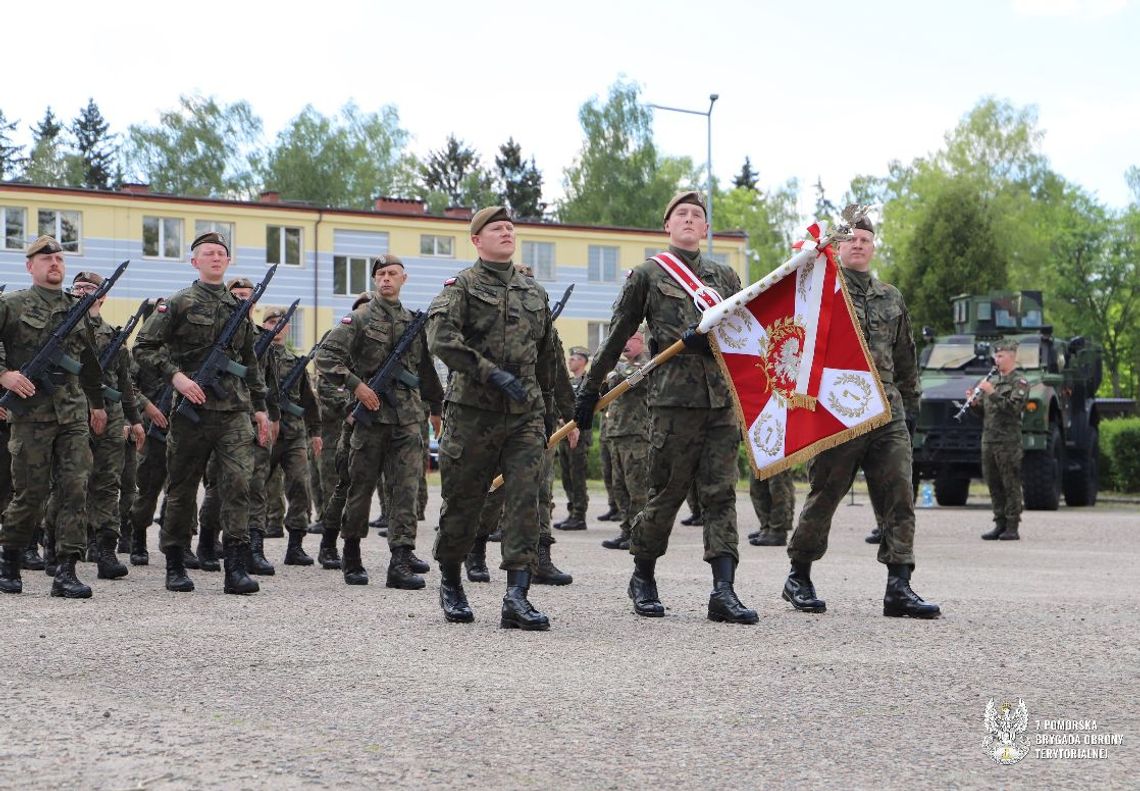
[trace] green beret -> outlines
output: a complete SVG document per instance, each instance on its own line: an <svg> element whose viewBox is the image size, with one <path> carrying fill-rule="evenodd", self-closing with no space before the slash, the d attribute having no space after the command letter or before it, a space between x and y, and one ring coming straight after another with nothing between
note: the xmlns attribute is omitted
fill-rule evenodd
<svg viewBox="0 0 1140 791"><path fill-rule="evenodd" d="M29 245L26 255L29 259L37 254L54 253L63 252L63 248L55 238L49 235L42 235Z"/></svg>
<svg viewBox="0 0 1140 791"><path fill-rule="evenodd" d="M254 284L249 278L243 277L236 277L228 281L226 285L227 290L232 290L235 288L248 288L252 289L255 288Z"/></svg>
<svg viewBox="0 0 1140 791"><path fill-rule="evenodd" d="M477 212L472 219L470 225L470 235L475 236L488 224L495 221L512 221L510 214L506 208L502 206L494 206L484 208Z"/></svg>
<svg viewBox="0 0 1140 791"><path fill-rule="evenodd" d="M1009 338L1003 338L992 343L991 348L992 352L1005 351L1016 352L1020 343L1017 339Z"/></svg>
<svg viewBox="0 0 1140 791"><path fill-rule="evenodd" d="M289 310L285 307L271 306L263 309L262 323L268 322L272 319L279 319L285 316Z"/></svg>
<svg viewBox="0 0 1140 791"><path fill-rule="evenodd" d="M384 254L373 258L371 266L370 276L374 276L377 270L382 267L393 265L398 265L403 268L404 264L400 258L391 254Z"/></svg>
<svg viewBox="0 0 1140 791"><path fill-rule="evenodd" d="M572 346L569 350L569 355L573 356L575 355L580 356L584 358L589 358L589 352L587 348L579 346Z"/></svg>
<svg viewBox="0 0 1140 791"><path fill-rule="evenodd" d="M668 221L670 215L675 208L679 205L685 203L696 205L702 208L707 214L707 210L704 198L700 191L690 190L677 193L669 202L664 212L663 223Z"/></svg>
<svg viewBox="0 0 1140 791"><path fill-rule="evenodd" d="M204 233L195 238L191 245L191 252L199 246L203 244L210 243L217 244L225 248L228 257L230 253L230 247L228 242L225 237L221 233L211 231L211 232Z"/></svg>
<svg viewBox="0 0 1140 791"><path fill-rule="evenodd" d="M855 222L852 227L854 229L859 229L867 231L873 235L875 234L874 226L870 219L865 216L864 217Z"/></svg>
<svg viewBox="0 0 1140 791"><path fill-rule="evenodd" d="M73 284L83 282L97 286L101 286L103 284L104 280L103 276L97 273L88 271L81 271L74 276L73 280Z"/></svg>

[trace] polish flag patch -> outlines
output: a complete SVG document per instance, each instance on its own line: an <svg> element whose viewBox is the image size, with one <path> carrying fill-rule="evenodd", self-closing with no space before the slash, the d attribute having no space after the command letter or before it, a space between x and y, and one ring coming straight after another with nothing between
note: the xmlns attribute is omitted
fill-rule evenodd
<svg viewBox="0 0 1140 791"><path fill-rule="evenodd" d="M167 304L164 302L157 306L156 310L160 313L166 313L168 308L167 309Z"/></svg>
<svg viewBox="0 0 1140 791"><path fill-rule="evenodd" d="M348 314L341 318L341 323L345 325L352 324L353 319L352 318L352 314Z"/></svg>
<svg viewBox="0 0 1140 791"><path fill-rule="evenodd" d="M450 277L444 281L443 286L449 286L457 282L457 277Z"/></svg>

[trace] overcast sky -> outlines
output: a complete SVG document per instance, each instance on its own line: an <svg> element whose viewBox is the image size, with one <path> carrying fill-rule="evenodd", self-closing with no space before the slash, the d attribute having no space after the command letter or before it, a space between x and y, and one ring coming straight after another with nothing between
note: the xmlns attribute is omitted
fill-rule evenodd
<svg viewBox="0 0 1140 791"><path fill-rule="evenodd" d="M18 3L6 8L0 110L27 125L40 119L47 104L67 120L93 96L116 131L138 122L152 123L184 93L213 95L224 101L248 100L264 122L267 142L307 103L329 114L351 99L367 110L393 103L417 153L439 147L450 132L476 147L489 164L499 144L512 135L544 172L547 199L561 195L562 172L580 148L579 106L623 76L641 84L645 101L705 111L710 92L721 96L712 113L713 166L717 178L730 179L749 155L764 187L799 178L803 204L810 204L817 176L837 199L856 173L884 174L890 159L908 160L939 148L944 135L985 94L1038 108L1045 152L1056 170L1119 208L1131 200L1122 173L1140 160L1140 17L1135 0L960 0L956 2L800 2L691 0L542 2L357 2L330 0L321 3L149 2L90 3L56 0L50 4ZM706 161L705 118L658 111L654 135L662 152Z"/></svg>

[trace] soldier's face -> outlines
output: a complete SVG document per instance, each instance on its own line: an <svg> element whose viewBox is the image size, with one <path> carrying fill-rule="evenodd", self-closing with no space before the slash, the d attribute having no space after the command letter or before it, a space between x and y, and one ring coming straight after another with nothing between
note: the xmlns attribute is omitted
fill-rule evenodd
<svg viewBox="0 0 1140 791"><path fill-rule="evenodd" d="M385 299L391 301L397 300L403 286L407 279L407 273L403 266L395 265L387 265L376 270L373 279L375 292Z"/></svg>
<svg viewBox="0 0 1140 791"><path fill-rule="evenodd" d="M671 244L682 249L691 250L698 250L700 243L705 237L708 230L704 209L698 205L686 203L682 203L674 208L665 224L665 229L669 236Z"/></svg>
<svg viewBox="0 0 1140 791"><path fill-rule="evenodd" d="M854 229L852 239L840 242L839 250L842 263L845 267L857 271L867 271L874 254L875 246L875 239L872 233L863 229Z"/></svg>
<svg viewBox="0 0 1140 791"><path fill-rule="evenodd" d="M993 352L994 361L1000 372L1004 374L1009 373L1015 367L1016 359L1016 353L1012 351L1004 350Z"/></svg>
<svg viewBox="0 0 1140 791"><path fill-rule="evenodd" d="M273 339L273 343L279 345L284 345L286 341L286 337L288 332L288 322ZM280 320L277 316L268 320L263 323L264 328L269 331L274 331L277 327Z"/></svg>
<svg viewBox="0 0 1140 791"><path fill-rule="evenodd" d="M239 300L247 300L252 296L253 290L252 288L242 287L235 287L230 289L232 294Z"/></svg>
<svg viewBox="0 0 1140 791"><path fill-rule="evenodd" d="M586 369L587 359L576 354L574 355L570 355L568 359L568 367L571 373L575 375L579 375Z"/></svg>
<svg viewBox="0 0 1140 791"><path fill-rule="evenodd" d="M627 359L631 360L641 355L644 348L644 340L642 334L639 332L631 336L627 341L623 349L623 354Z"/></svg>
<svg viewBox="0 0 1140 791"><path fill-rule="evenodd" d="M78 296L83 297L98 291L99 286L85 281L79 281L72 284L71 291ZM102 305L106 299L106 295L95 302L89 310L89 314L93 316L98 316Z"/></svg>
<svg viewBox="0 0 1140 791"><path fill-rule="evenodd" d="M34 285L55 290L61 288L65 277L65 266L64 257L61 252L35 254L27 259L26 266Z"/></svg>
<svg viewBox="0 0 1140 791"><path fill-rule="evenodd" d="M230 257L225 248L221 245L213 243L204 243L197 247L191 260L192 265L197 269L203 282L214 284L219 284L223 282L225 273L230 263Z"/></svg>
<svg viewBox="0 0 1140 791"><path fill-rule="evenodd" d="M487 261L502 263L510 261L515 251L516 244L515 229L512 222L505 220L501 220L487 224L478 234L471 237L480 258Z"/></svg>

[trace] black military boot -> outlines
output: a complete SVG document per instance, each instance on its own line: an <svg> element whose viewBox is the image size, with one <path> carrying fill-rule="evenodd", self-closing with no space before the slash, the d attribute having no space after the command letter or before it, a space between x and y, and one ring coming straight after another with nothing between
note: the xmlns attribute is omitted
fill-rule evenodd
<svg viewBox="0 0 1140 791"><path fill-rule="evenodd" d="M630 536L626 533L621 533L620 535L611 539L604 540L600 543L604 548L611 549L628 550L630 546Z"/></svg>
<svg viewBox="0 0 1140 791"><path fill-rule="evenodd" d="M200 569L200 562L192 548L192 540L185 546L183 546L183 562L186 569L196 570Z"/></svg>
<svg viewBox="0 0 1140 791"><path fill-rule="evenodd" d="M130 560L131 565L136 566L147 566L149 563L149 555L146 543L146 527L139 529L133 529L131 535Z"/></svg>
<svg viewBox="0 0 1140 791"><path fill-rule="evenodd" d="M998 539L1002 541L1015 541L1020 539L1019 532L1019 523L1016 521L1007 521L1006 529L1001 534Z"/></svg>
<svg viewBox="0 0 1140 791"><path fill-rule="evenodd" d="M223 542L225 579L224 580L224 592L228 594L251 594L259 591L259 583L249 576L246 564L246 560L249 550L248 546L226 537Z"/></svg>
<svg viewBox="0 0 1140 791"><path fill-rule="evenodd" d="M688 517L680 521L682 525L691 526L703 526L704 523L702 514L693 514Z"/></svg>
<svg viewBox="0 0 1140 791"><path fill-rule="evenodd" d="M264 538L281 538L285 536L284 526L280 524L271 524L266 526L264 533Z"/></svg>
<svg viewBox="0 0 1140 791"><path fill-rule="evenodd" d="M721 555L710 561L715 585L709 599L707 618L712 621L745 624L757 624L759 619L757 612L744 606L737 597L733 587L736 562L732 557Z"/></svg>
<svg viewBox="0 0 1140 791"><path fill-rule="evenodd" d="M440 563L441 580L440 591L440 603L446 620L450 622L467 623L474 621L474 615L467 601L462 585L458 563Z"/></svg>
<svg viewBox="0 0 1140 791"><path fill-rule="evenodd" d="M941 615L939 605L926 602L910 588L911 567L907 564L888 564L888 577L883 606L883 615L893 617L909 617L927 619L937 618Z"/></svg>
<svg viewBox="0 0 1140 791"><path fill-rule="evenodd" d="M995 518L994 523L994 527L988 532L981 534L981 538L984 540L998 540L1006 530L1006 521L1003 519Z"/></svg>
<svg viewBox="0 0 1140 791"><path fill-rule="evenodd" d="M359 538L346 538L344 540L342 568L345 583L349 585L366 585L370 582L367 572L362 563Z"/></svg>
<svg viewBox="0 0 1140 791"><path fill-rule="evenodd" d="M410 548L403 546L392 547L390 563L387 572L386 587L410 590L416 590L424 588L426 584L425 580L411 569L409 561Z"/></svg>
<svg viewBox="0 0 1140 791"><path fill-rule="evenodd" d="M548 630L550 625L548 618L532 606L527 597L531 579L530 571L507 571L508 585L501 609L501 628L510 629L514 628L531 631Z"/></svg>
<svg viewBox="0 0 1140 791"><path fill-rule="evenodd" d="M117 553L122 554L130 553L130 548L131 532L132 528L128 518L122 517L120 520L120 529L117 549Z"/></svg>
<svg viewBox="0 0 1140 791"><path fill-rule="evenodd" d="M75 569L79 558L78 554L71 554L60 557L57 571L52 583L51 596L69 598L90 598L92 594L92 589L78 580Z"/></svg>
<svg viewBox="0 0 1140 791"><path fill-rule="evenodd" d="M116 554L118 538L111 529L103 528L100 532L98 543L97 568L97 578L102 579L117 579L128 575L128 568L120 562Z"/></svg>
<svg viewBox="0 0 1140 791"><path fill-rule="evenodd" d="M198 535L197 556L199 567L202 571L217 572L222 569L216 551L215 538L217 530L215 526L202 524Z"/></svg>
<svg viewBox="0 0 1140 791"><path fill-rule="evenodd" d="M763 529L757 537L749 539L749 543L754 546L785 546L787 542L787 538L786 531L767 529Z"/></svg>
<svg viewBox="0 0 1140 791"><path fill-rule="evenodd" d="M318 562L322 568L340 570L342 565L337 546L337 540L339 536L339 530L327 529L329 530L323 530L318 555Z"/></svg>
<svg viewBox="0 0 1140 791"><path fill-rule="evenodd" d="M425 574L429 572L431 567L427 562L417 557L414 552L414 547L409 547L408 560L410 568L416 573L421 574Z"/></svg>
<svg viewBox="0 0 1140 791"><path fill-rule="evenodd" d="M606 512L596 517L597 521L617 521L616 519L619 515L619 511L614 505L610 505Z"/></svg>
<svg viewBox="0 0 1140 791"><path fill-rule="evenodd" d="M865 542L871 544L879 544L881 541L881 533L880 529L877 525L866 538L865 536Z"/></svg>
<svg viewBox="0 0 1140 791"><path fill-rule="evenodd" d="M323 521L319 519L309 524L306 530L308 534L323 534L324 530Z"/></svg>
<svg viewBox="0 0 1140 791"><path fill-rule="evenodd" d="M570 585L573 581L572 576L558 569L553 563L551 557L551 545L555 542L552 536L542 536L539 541L538 552L538 566L532 580L534 584L555 585Z"/></svg>
<svg viewBox="0 0 1140 791"><path fill-rule="evenodd" d="M476 537L471 550L465 559L464 563L467 578L470 582L477 583L490 582L490 574L486 562L486 549L488 538L484 537Z"/></svg>
<svg viewBox="0 0 1140 791"><path fill-rule="evenodd" d="M18 594L22 592L21 559L23 552L19 547L3 546L0 550L0 592Z"/></svg>
<svg viewBox="0 0 1140 791"><path fill-rule="evenodd" d="M266 558L264 554L264 541L265 535L260 528L250 528L249 532L250 538L249 550L250 554L247 569L249 574L261 576L275 576L275 568Z"/></svg>
<svg viewBox="0 0 1140 791"><path fill-rule="evenodd" d="M190 592L194 590L194 584L187 574L184 562L184 549L180 546L174 546L165 549L166 567L166 577L165 586L167 590L174 592Z"/></svg>
<svg viewBox="0 0 1140 791"><path fill-rule="evenodd" d="M93 526L88 526L86 533L87 539L85 555L79 559L85 562L96 562L98 555L98 544L95 530Z"/></svg>
<svg viewBox="0 0 1140 791"><path fill-rule="evenodd" d="M45 566L44 560L39 553L39 545L42 538L42 529L36 528L30 541L27 547L23 550L21 558L21 565L24 570L40 571L44 570Z"/></svg>
<svg viewBox="0 0 1140 791"><path fill-rule="evenodd" d="M763 529L751 532L746 536L750 540L758 537L763 533Z"/></svg>
<svg viewBox="0 0 1140 791"><path fill-rule="evenodd" d="M45 534L44 551L44 571L47 576L53 577L58 569L58 562L55 539L54 535L49 534Z"/></svg>
<svg viewBox="0 0 1140 791"><path fill-rule="evenodd" d="M303 540L306 534L306 530L298 530L290 529L288 532L288 544L286 553L284 559L284 564L289 565L308 566L313 565L314 559L305 552L303 546Z"/></svg>
<svg viewBox="0 0 1140 791"><path fill-rule="evenodd" d="M655 558L649 558L635 557L634 561L635 569L629 582L628 593L629 598L633 601L635 614L645 617L664 617L665 609L659 597L655 580Z"/></svg>
<svg viewBox="0 0 1140 791"><path fill-rule="evenodd" d="M553 526L557 529L567 531L575 531L586 530L587 526L584 520L578 516L572 516L564 521Z"/></svg>
<svg viewBox="0 0 1140 791"><path fill-rule="evenodd" d="M813 613L821 613L826 611L826 602L817 598L814 586L810 579L811 562L793 562L782 593L782 598L798 610Z"/></svg>

